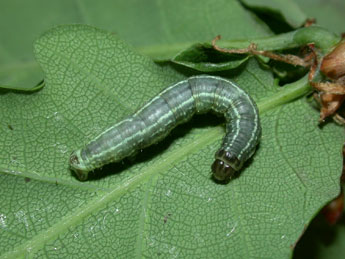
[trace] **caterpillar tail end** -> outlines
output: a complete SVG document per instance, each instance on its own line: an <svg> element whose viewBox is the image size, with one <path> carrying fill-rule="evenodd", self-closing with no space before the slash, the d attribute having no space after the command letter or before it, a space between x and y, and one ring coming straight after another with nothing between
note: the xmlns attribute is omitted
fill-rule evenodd
<svg viewBox="0 0 345 259"><path fill-rule="evenodd" d="M69 162L70 164L70 168L75 174L80 181L84 181L88 179L88 172L90 171L85 170L82 160L80 157L80 152L79 150L77 151L73 151L70 156Z"/></svg>

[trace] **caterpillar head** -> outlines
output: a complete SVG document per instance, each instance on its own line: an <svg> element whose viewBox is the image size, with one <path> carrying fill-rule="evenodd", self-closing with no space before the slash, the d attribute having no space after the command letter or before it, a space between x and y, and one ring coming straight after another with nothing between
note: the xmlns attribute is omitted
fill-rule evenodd
<svg viewBox="0 0 345 259"><path fill-rule="evenodd" d="M219 181L223 181L231 179L234 176L235 172L240 170L242 166L242 162L240 161L229 152L222 149L216 153L215 158L216 158L211 168L213 173L214 178L218 180Z"/></svg>

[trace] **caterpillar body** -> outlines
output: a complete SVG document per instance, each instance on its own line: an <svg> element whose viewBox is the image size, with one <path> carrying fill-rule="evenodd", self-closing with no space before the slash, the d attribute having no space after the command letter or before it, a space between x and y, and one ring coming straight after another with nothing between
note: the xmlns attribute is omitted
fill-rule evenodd
<svg viewBox="0 0 345 259"><path fill-rule="evenodd" d="M70 166L80 180L86 180L89 172L106 164L119 161L156 142L168 135L170 131L178 125L187 121L195 114L205 113L209 111L224 115L226 122L226 133L221 146L215 155L215 160L211 167L214 177L221 181L229 179L235 172L240 170L244 162L253 155L261 136L261 126L257 107L253 99L234 83L220 77L205 75L201 75L188 78L169 87L164 90L131 116L117 123L102 133L84 147L73 152L70 157Z"/></svg>

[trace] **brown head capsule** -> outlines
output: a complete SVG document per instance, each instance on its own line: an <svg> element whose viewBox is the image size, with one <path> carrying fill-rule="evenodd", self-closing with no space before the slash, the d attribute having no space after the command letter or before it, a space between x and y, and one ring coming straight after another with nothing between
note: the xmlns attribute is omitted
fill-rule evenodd
<svg viewBox="0 0 345 259"><path fill-rule="evenodd" d="M344 76L345 76L345 41L342 41L328 54L323 58L320 70L325 75L329 78L335 80L336 80Z"/></svg>

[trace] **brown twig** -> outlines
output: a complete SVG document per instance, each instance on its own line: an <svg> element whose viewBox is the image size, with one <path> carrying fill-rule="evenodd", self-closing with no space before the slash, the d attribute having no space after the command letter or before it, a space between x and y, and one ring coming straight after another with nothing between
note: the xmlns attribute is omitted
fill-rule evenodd
<svg viewBox="0 0 345 259"><path fill-rule="evenodd" d="M212 41L212 45L214 49L218 51L223 53L236 54L244 54L259 55L267 57L274 60L279 61L290 64L296 66L301 66L306 67L310 66L310 62L303 59L297 56L289 54L283 55L281 55L268 51L257 50L257 46L255 43L251 43L247 48L237 49L228 49L219 47L216 43L217 41L221 39L221 35L217 35Z"/></svg>

